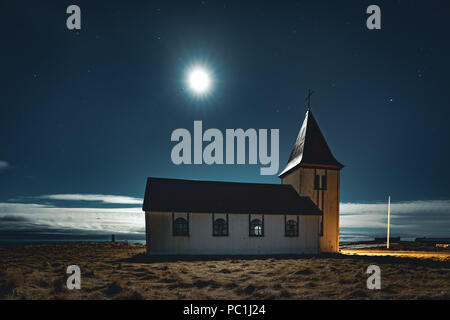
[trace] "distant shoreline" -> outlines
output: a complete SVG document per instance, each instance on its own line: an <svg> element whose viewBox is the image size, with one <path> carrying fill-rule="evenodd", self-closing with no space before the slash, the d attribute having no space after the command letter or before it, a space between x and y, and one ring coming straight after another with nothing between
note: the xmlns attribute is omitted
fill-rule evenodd
<svg viewBox="0 0 450 320"><path fill-rule="evenodd" d="M25 244L23 245L38 244L48 244L57 243L62 244L66 243L89 242L97 242L102 243L107 242L111 242L111 239L26 239L20 240L0 239L0 244L3 245L10 245L8 244L14 245L14 244L18 245ZM130 239L130 240L119 239L115 242L126 242L136 244L145 244L145 240Z"/></svg>
<svg viewBox="0 0 450 320"><path fill-rule="evenodd" d="M48 238L38 239L34 238L26 239L0 239L0 245L22 245L45 244L84 243L90 242L103 243L111 242L111 235L99 238L74 238L70 239L64 238ZM377 248L382 249L386 248L386 242L382 242L375 240L364 240L362 241L344 241L340 242L340 249L360 249ZM409 240L393 241L391 239L390 248L401 246L402 250L417 250L420 246L420 250L425 251L429 250L434 251L436 250L436 246L417 242L413 239L407 239ZM140 244L145 245L146 243L145 237L137 237L133 238L121 237L120 235L116 235L115 242L135 244Z"/></svg>

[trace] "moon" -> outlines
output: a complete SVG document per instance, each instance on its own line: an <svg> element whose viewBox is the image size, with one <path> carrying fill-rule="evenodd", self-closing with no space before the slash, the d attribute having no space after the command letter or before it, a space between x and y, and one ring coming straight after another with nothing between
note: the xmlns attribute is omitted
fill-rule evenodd
<svg viewBox="0 0 450 320"><path fill-rule="evenodd" d="M188 72L187 81L190 91L194 94L198 96L203 96L207 94L211 90L212 82L212 77L210 71L204 67L197 66L192 68Z"/></svg>

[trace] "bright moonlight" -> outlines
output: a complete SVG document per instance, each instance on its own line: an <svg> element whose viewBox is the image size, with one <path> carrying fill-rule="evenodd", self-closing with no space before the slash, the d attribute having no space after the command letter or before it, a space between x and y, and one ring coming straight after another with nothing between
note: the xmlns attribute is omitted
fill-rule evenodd
<svg viewBox="0 0 450 320"><path fill-rule="evenodd" d="M188 77L187 81L190 89L194 94L198 95L202 95L207 94L211 87L211 76L209 72L205 68L197 67L196 67L191 69L188 73Z"/></svg>

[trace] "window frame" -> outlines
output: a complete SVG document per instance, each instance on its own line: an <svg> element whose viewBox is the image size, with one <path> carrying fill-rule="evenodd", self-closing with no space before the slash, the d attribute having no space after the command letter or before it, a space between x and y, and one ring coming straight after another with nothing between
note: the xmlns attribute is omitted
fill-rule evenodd
<svg viewBox="0 0 450 320"><path fill-rule="evenodd" d="M314 190L327 190L327 175L328 177L327 169L325 169L325 173L323 174L317 174L317 172L315 169L314 174Z"/></svg>
<svg viewBox="0 0 450 320"><path fill-rule="evenodd" d="M322 237L324 236L324 217L323 212L321 217L320 224L320 230L319 234L321 238Z"/></svg>
<svg viewBox="0 0 450 320"><path fill-rule="evenodd" d="M215 237L225 237L229 236L229 217L227 213L226 215L226 219L221 218L215 219L214 212L212 215L212 236ZM221 234L216 234L215 222L219 220L221 220L225 221L225 233Z"/></svg>
<svg viewBox="0 0 450 320"><path fill-rule="evenodd" d="M257 218L252 219L251 216L251 214L249 214L249 237L264 237L264 215L261 215L261 219ZM260 224L261 230L261 234L256 234L253 232L254 228L252 228L252 222L254 221L256 220L260 221L261 225Z"/></svg>
<svg viewBox="0 0 450 320"><path fill-rule="evenodd" d="M320 185L320 175L315 173L314 174L314 190L321 190Z"/></svg>
<svg viewBox="0 0 450 320"><path fill-rule="evenodd" d="M176 213L172 212L172 236L183 236L188 237L190 236L189 220L189 213L186 214L186 218L182 217L177 217L175 220L175 214ZM186 228L185 232L181 233L177 232L180 231L175 227L176 225L176 221L179 219L181 219L185 221Z"/></svg>
<svg viewBox="0 0 450 320"><path fill-rule="evenodd" d="M322 175L321 178L321 190L327 190L327 173L324 174L326 175Z"/></svg>
<svg viewBox="0 0 450 320"><path fill-rule="evenodd" d="M299 218L298 214L296 217L296 220L290 219L288 220L286 215L285 214L284 219L285 233L285 237L299 237ZM296 223L295 232L294 234L288 234L288 223L289 221L293 221Z"/></svg>

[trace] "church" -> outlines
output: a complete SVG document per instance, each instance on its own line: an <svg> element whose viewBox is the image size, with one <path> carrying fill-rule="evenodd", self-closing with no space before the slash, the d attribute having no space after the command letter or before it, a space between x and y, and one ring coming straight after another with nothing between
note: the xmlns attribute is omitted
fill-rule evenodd
<svg viewBox="0 0 450 320"><path fill-rule="evenodd" d="M339 252L339 208L340 170L344 167L334 157L309 107L285 169L279 175L282 184L243 183L154 178L148 178L143 205L145 216L147 253L151 255L198 255L202 254L219 255L298 254L317 254L321 252Z"/></svg>

